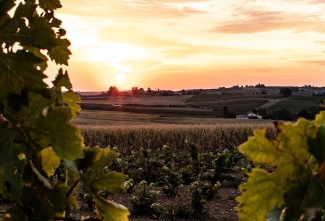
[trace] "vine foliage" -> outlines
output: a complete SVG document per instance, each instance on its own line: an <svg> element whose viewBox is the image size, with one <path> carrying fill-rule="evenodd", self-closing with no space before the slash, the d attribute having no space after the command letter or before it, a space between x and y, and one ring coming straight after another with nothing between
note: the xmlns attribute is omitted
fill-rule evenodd
<svg viewBox="0 0 325 221"><path fill-rule="evenodd" d="M254 165L259 166L265 166L269 165L276 166L275 172L269 173L262 169L254 168L249 175L248 182L244 185L240 185L239 187L243 194L236 199L240 203L237 209L240 220L261 221L259 220L278 221L305 221L313 219L316 211L321 208L325 209L325 112L321 112L312 122L302 118L295 124L275 122L278 132L277 139L273 141L268 140L265 136L266 130L255 130L255 137L250 137L246 143L242 144L239 148L240 151L253 161Z"/></svg>
<svg viewBox="0 0 325 221"><path fill-rule="evenodd" d="M59 0L38 0L37 5L35 0L16 1L12 0L0 0L0 149L0 198L14 203L2 220L6 221L41 220L70 220L70 207L78 207L76 199L72 195L73 191L81 181L89 194L91 194L95 201L98 220L127 220L129 213L125 207L106 200L99 196L98 192L103 189L113 192L120 188L127 176L113 171L105 174L103 169L111 164L118 154L108 149L92 148L85 148L79 129L68 121L73 118L77 118L80 108L75 102L80 102L79 96L72 91L72 86L68 74L61 69L55 79L51 88L42 81L47 77L43 72L47 67L48 58L54 61L59 65L68 65L68 60L71 53L69 49L70 41L65 38L66 31L60 27L61 21L54 16L55 9L62 7ZM57 176L59 165L65 161L66 176L65 183L52 177ZM68 90L62 93L62 87Z"/></svg>

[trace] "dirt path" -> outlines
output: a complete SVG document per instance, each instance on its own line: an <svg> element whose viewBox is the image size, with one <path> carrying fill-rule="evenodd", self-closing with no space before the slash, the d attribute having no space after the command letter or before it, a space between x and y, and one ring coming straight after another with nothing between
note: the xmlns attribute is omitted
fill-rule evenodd
<svg viewBox="0 0 325 221"><path fill-rule="evenodd" d="M267 108L274 105L275 104L281 101L288 99L289 98L285 98L283 99L274 99L270 100L266 103L264 104L257 108Z"/></svg>

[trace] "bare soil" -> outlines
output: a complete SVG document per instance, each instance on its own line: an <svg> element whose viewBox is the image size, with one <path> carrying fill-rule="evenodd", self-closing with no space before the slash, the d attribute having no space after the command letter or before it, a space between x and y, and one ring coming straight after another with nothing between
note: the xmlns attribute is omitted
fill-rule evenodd
<svg viewBox="0 0 325 221"><path fill-rule="evenodd" d="M209 216L206 220L230 221L237 221L238 217L236 213L235 208L238 204L235 200L236 197L240 195L240 191L238 189L228 188L222 187L217 194L212 200L208 201L207 207ZM175 206L179 203L186 203L190 202L191 197L189 194L188 187L184 187L176 198L171 198L164 195L161 190L157 198L157 202L164 206ZM75 193L74 195L78 201L79 209L72 209L72 214L74 219L80 219L83 217L92 217L96 216L94 211L89 208ZM135 187L132 193L124 194L121 193L115 196L109 196L109 200L114 202L125 206L131 211L129 200L132 196L137 195L137 187ZM146 216L132 215L128 216L130 221L142 221L159 220L153 216ZM10 208L13 204L5 203L0 203L0 218L4 217L6 213L6 210ZM176 219L181 221L190 220L190 218L186 219ZM160 190L159 188L151 187L149 188L152 189Z"/></svg>

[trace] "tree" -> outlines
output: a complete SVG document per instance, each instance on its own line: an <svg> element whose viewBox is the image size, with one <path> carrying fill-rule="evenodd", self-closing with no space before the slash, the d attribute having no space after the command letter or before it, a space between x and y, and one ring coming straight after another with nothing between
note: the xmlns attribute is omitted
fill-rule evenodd
<svg viewBox="0 0 325 221"><path fill-rule="evenodd" d="M281 88L279 94L281 94L285 97L291 96L292 94L292 92L290 88Z"/></svg>
<svg viewBox="0 0 325 221"><path fill-rule="evenodd" d="M301 117L306 119L310 119L310 114L307 109L303 109L299 111L298 116L299 117Z"/></svg>
<svg viewBox="0 0 325 221"><path fill-rule="evenodd" d="M77 104L80 100L79 96L73 92L68 73L60 68L56 77L52 82L52 88L43 81L47 77L44 72L48 65L48 57L57 64L68 66L70 41L64 37L67 32L61 27L61 21L55 17L55 10L62 7L59 0L38 0L39 4L31 0L26 1L2 0L0 4L0 45L5 47L0 49L0 199L5 199L11 202L6 215L2 220L10 221L19 220L23 221L30 220L39 221L62 220L75 220L70 217L71 206L78 207L77 200L72 194L80 182L95 201L97 217L91 220L105 221L112 220L127 220L128 211L125 207L103 199L98 193L102 188L113 192L117 191L127 177L126 175L112 171L104 174L103 170L112 163L118 154L108 149L85 147L79 128L71 124L70 120L78 116L80 108ZM59 167L64 161L66 174L65 182L60 181ZM22 46L13 50L15 44ZM62 92L62 87L67 88L66 92ZM13 9L12 13L10 17L8 12Z"/></svg>
<svg viewBox="0 0 325 221"><path fill-rule="evenodd" d="M118 96L120 93L118 88L114 85L115 86L110 86L108 91L108 95L111 96Z"/></svg>
<svg viewBox="0 0 325 221"><path fill-rule="evenodd" d="M292 115L289 110L285 109L279 109L281 110L277 110L273 113L275 114L273 115L276 120L288 120L288 121L292 120Z"/></svg>
<svg viewBox="0 0 325 221"><path fill-rule="evenodd" d="M229 111L227 106L224 106L223 109L223 117L226 118L228 117L228 111Z"/></svg>
<svg viewBox="0 0 325 221"><path fill-rule="evenodd" d="M150 87L148 87L147 92L151 93L152 91Z"/></svg>
<svg viewBox="0 0 325 221"><path fill-rule="evenodd" d="M139 92L139 91L138 87L132 87L132 91L130 92L134 95L132 96L138 96Z"/></svg>
<svg viewBox="0 0 325 221"><path fill-rule="evenodd" d="M138 93L141 97L142 96L146 93L145 92L144 88L140 88L138 91Z"/></svg>
<svg viewBox="0 0 325 221"><path fill-rule="evenodd" d="M185 96L186 92L183 88L182 93L183 96L184 94Z"/></svg>
<svg viewBox="0 0 325 221"><path fill-rule="evenodd" d="M263 91L259 94L267 94L267 92L265 91Z"/></svg>

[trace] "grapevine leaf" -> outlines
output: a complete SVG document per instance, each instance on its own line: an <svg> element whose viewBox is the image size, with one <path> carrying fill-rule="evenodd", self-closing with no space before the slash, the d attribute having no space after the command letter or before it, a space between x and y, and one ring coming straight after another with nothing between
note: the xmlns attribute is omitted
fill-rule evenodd
<svg viewBox="0 0 325 221"><path fill-rule="evenodd" d="M79 178L80 180L80 176L79 171L75 163L76 162L70 161L64 160L67 171L67 176L66 185L70 187L72 187Z"/></svg>
<svg viewBox="0 0 325 221"><path fill-rule="evenodd" d="M27 221L27 215L16 205L13 206L7 210L7 212L4 218L0 220L1 221Z"/></svg>
<svg viewBox="0 0 325 221"><path fill-rule="evenodd" d="M277 125L279 132L277 141L271 143L265 136L267 131L255 130L255 137L250 137L247 142L239 147L240 151L251 159L255 165L273 165L278 168L274 173L270 174L264 170L258 169L253 169L253 173L249 174L249 178L247 184L238 186L244 193L236 199L241 203L237 209L240 220L265 220L267 213L275 207L281 207L284 203L283 195L287 192L295 192L299 186L303 186L302 191L306 191L307 183L311 174L305 165L311 156L308 150L308 137L316 137L317 129L314 123L301 118L295 125L289 123Z"/></svg>
<svg viewBox="0 0 325 221"><path fill-rule="evenodd" d="M279 221L280 219L280 217L284 208L286 207L284 206L280 207L282 208L276 208L276 207L274 208L268 213L266 217L266 221Z"/></svg>
<svg viewBox="0 0 325 221"><path fill-rule="evenodd" d="M67 71L66 70L64 75L63 73L63 69L61 68L60 68L59 72L54 81L52 81L53 85L53 88L58 91L61 91L61 87L65 87L66 89L70 90L72 89L72 85L69 78Z"/></svg>
<svg viewBox="0 0 325 221"><path fill-rule="evenodd" d="M34 220L40 220L38 221L49 220L53 220L54 216L58 213L62 213L65 209L65 195L61 191L47 188L42 183L38 183L37 187L29 187L25 185L22 190L22 197L23 205L27 206L33 210Z"/></svg>
<svg viewBox="0 0 325 221"><path fill-rule="evenodd" d="M70 124L69 122L70 116L62 107L49 107L46 116L43 116L41 111L38 115L36 114L31 114L22 125L22 129L23 128L28 131L33 141L38 145L44 148L48 147L49 144L52 144L52 147L56 155L61 159L73 160L79 158L83 158L83 140L80 134L79 128ZM30 107L32 109L45 108L47 105L48 99L43 98L37 94L29 93Z"/></svg>
<svg viewBox="0 0 325 221"><path fill-rule="evenodd" d="M48 67L47 63L48 59L46 56L41 53L39 48L31 46L24 46L22 47L26 50L28 50L28 52L32 53L37 57L42 59L43 61L41 63L37 64L34 65L35 69L37 67L40 67L40 70L43 72Z"/></svg>
<svg viewBox="0 0 325 221"><path fill-rule="evenodd" d="M124 206L114 203L110 201L104 200L103 198L97 197L95 199L96 207L99 217L105 221L113 220L117 221L127 221L128 219L128 217L126 216L130 215L129 211Z"/></svg>
<svg viewBox="0 0 325 221"><path fill-rule="evenodd" d="M325 125L323 125L319 127L319 129L316 138L309 138L308 140L309 150L317 160L319 164L320 165L321 165L325 158Z"/></svg>
<svg viewBox="0 0 325 221"><path fill-rule="evenodd" d="M52 48L52 49L48 51L48 55L49 55L52 61L55 60L55 63L58 64L63 64L68 66L68 63L69 55L71 55L71 51L68 48L71 44L69 40L67 39L56 38L58 46Z"/></svg>
<svg viewBox="0 0 325 221"><path fill-rule="evenodd" d="M50 23L52 27L54 27L59 28L62 22L62 21L54 17L51 22L52 23Z"/></svg>
<svg viewBox="0 0 325 221"><path fill-rule="evenodd" d="M66 196L65 203L65 208L71 205L76 209L78 209L78 203L75 197L70 194L67 198ZM67 186L64 185L66 184L55 184L53 189L55 190L59 190L61 192L66 195L69 191L71 187Z"/></svg>
<svg viewBox="0 0 325 221"><path fill-rule="evenodd" d="M316 123L320 124L324 124L325 122L325 111L321 111L318 115L316 115L315 119Z"/></svg>
<svg viewBox="0 0 325 221"><path fill-rule="evenodd" d="M15 6L15 1L13 0L9 0L5 1L0 1L0 9L1 7L0 14L0 18L3 17L5 17L7 15L7 11L8 11Z"/></svg>
<svg viewBox="0 0 325 221"><path fill-rule="evenodd" d="M0 68L1 72L0 77L0 101L5 97L7 97L9 92L16 94L20 94L22 90L25 86L29 91L39 93L44 95L42 96L49 96L49 92L46 85L42 80L47 77L40 71L34 68L34 65L42 62L42 59L38 58L33 54L22 51L18 51L15 53L11 53L5 54L0 52Z"/></svg>
<svg viewBox="0 0 325 221"><path fill-rule="evenodd" d="M47 173L49 177L54 174L54 168L58 167L60 163L60 159L56 156L51 147L50 147L43 149L40 153L41 158L42 170L43 170Z"/></svg>
<svg viewBox="0 0 325 221"><path fill-rule="evenodd" d="M109 148L105 149L101 149L98 147L93 148L85 148L84 151L85 158L78 160L77 164L80 170L84 171L84 175L81 175L81 180L89 191L91 191L93 195L97 195L98 191L102 189L106 189L110 192L114 192L118 189L120 189L127 176L122 173L118 173L115 171L109 172L108 174L104 174L104 168L110 165L113 161L119 154L112 151L111 152Z"/></svg>
<svg viewBox="0 0 325 221"><path fill-rule="evenodd" d="M76 118L79 114L80 109L81 110L80 106L75 103L77 102L81 102L80 97L77 93L72 92L74 91L69 91L62 94L63 98L63 102L68 105L72 118Z"/></svg>
<svg viewBox="0 0 325 221"><path fill-rule="evenodd" d="M57 9L62 7L62 6L59 0L39 0L40 7L44 9L45 11Z"/></svg>
<svg viewBox="0 0 325 221"><path fill-rule="evenodd" d="M26 161L22 159L20 160L18 157L20 154L25 153L27 148L22 144L15 144L14 141L16 130L7 128L5 124L0 120L0 142L1 146L0 151L0 195L6 198L9 197L12 201L20 202L20 198L21 190L23 184L21 178Z"/></svg>

